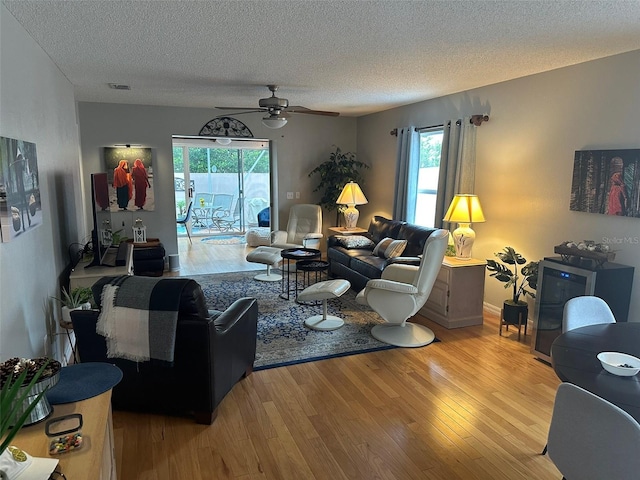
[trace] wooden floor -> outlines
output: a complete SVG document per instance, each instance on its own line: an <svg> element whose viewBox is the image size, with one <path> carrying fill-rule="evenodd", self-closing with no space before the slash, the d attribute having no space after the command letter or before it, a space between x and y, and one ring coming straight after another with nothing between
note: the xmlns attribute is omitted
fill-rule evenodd
<svg viewBox="0 0 640 480"><path fill-rule="evenodd" d="M117 472L119 480L234 479L400 479L558 479L562 478L547 456L539 455L546 439L555 391L559 382L550 366L534 359L529 350L529 335L519 342L513 329L502 337L498 335L498 318L485 312L485 325L449 330L420 317L420 322L430 326L441 341L419 349L393 349L255 372L237 384L220 405L218 416L211 426L196 425L191 419L114 411Z"/></svg>
<svg viewBox="0 0 640 480"><path fill-rule="evenodd" d="M253 270L260 270L265 269L264 265L247 262L245 258L248 252L254 249L243 244L219 245L203 242L201 237L193 237L191 242L185 237L178 237L178 249L180 264L180 271L165 273L169 276L183 276Z"/></svg>

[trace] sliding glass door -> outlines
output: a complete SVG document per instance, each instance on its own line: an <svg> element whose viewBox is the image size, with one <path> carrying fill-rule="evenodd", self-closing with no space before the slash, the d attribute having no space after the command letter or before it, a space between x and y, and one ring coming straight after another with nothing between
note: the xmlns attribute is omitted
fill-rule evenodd
<svg viewBox="0 0 640 480"><path fill-rule="evenodd" d="M193 235L242 235L249 228L257 225L257 216L259 212L270 205L270 160L268 140L243 139L234 140L197 137L173 137L174 182L176 206L176 219L186 215L190 202L192 206L190 220L186 226L177 225L177 236L186 236L186 228L190 228Z"/></svg>

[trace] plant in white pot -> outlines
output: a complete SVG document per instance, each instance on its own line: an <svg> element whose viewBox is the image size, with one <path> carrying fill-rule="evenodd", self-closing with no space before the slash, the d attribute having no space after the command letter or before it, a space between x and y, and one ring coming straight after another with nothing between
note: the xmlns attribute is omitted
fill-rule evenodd
<svg viewBox="0 0 640 480"><path fill-rule="evenodd" d="M66 288L62 287L62 297L52 297L60 303L62 312L62 316L61 325L65 328L72 328L71 318L70 313L72 310L83 309L87 310L92 308L92 300L93 296L91 288L87 287L79 287L75 288L69 293Z"/></svg>
<svg viewBox="0 0 640 480"><path fill-rule="evenodd" d="M519 315L523 313L526 322L528 311L528 303L520 298L528 296L535 299L535 291L537 287L538 269L538 262L529 262L520 254L516 252L514 248L507 246L500 252L494 254L499 258L500 262L490 259L487 260L487 270L491 272L490 276L495 278L499 281L505 283L505 289L512 288L512 297L504 301L503 308L503 320L509 323L518 324ZM522 266L519 271L519 266Z"/></svg>

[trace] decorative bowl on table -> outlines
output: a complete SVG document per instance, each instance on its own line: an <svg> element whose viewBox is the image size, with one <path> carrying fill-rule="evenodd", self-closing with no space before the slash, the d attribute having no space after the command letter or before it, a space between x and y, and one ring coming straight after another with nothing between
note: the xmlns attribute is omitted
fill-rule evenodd
<svg viewBox="0 0 640 480"><path fill-rule="evenodd" d="M18 411L16 418L20 417L36 399L39 394L56 385L59 379L59 375L61 368L60 362L46 357L42 357L31 359L27 359L15 357L0 363L0 386L14 378L17 378L23 371L27 371L23 386L20 388L21 396L27 388L28 393ZM51 406L48 401L46 395L43 395L28 416L24 422L24 426L30 425L38 422L49 416L52 411ZM46 366L42 372L37 382L30 388L29 384L36 374L46 363Z"/></svg>
<svg viewBox="0 0 640 480"><path fill-rule="evenodd" d="M601 363L603 368L610 373L619 376L633 376L640 372L640 360L636 357L627 354L615 352L600 352L597 356Z"/></svg>

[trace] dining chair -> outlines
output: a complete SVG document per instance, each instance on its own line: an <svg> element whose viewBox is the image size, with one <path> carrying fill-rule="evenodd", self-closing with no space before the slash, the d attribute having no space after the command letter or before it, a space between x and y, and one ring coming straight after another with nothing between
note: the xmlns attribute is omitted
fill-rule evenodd
<svg viewBox="0 0 640 480"><path fill-rule="evenodd" d="M566 302L563 310L562 329L562 333L581 327L596 324L616 323L616 320L607 303L599 297L593 296L579 296L571 299ZM544 455L548 452L548 445L545 445L541 454Z"/></svg>
<svg viewBox="0 0 640 480"><path fill-rule="evenodd" d="M187 223L190 219L192 211L193 201L190 201L185 216L181 218L176 220L177 225L184 225L186 231L190 242L192 245L192 241L190 236L189 227Z"/></svg>
<svg viewBox="0 0 640 480"><path fill-rule="evenodd" d="M548 437L548 455L565 479L596 480L608 479L625 480L637 480L640 470L640 424L628 413L604 399L582 388L570 383L562 383L557 390Z"/></svg>
<svg viewBox="0 0 640 480"><path fill-rule="evenodd" d="M563 312L562 329L562 333L577 328L594 324L615 323L615 318L607 303L601 298L594 296L579 296L571 299L566 302Z"/></svg>

